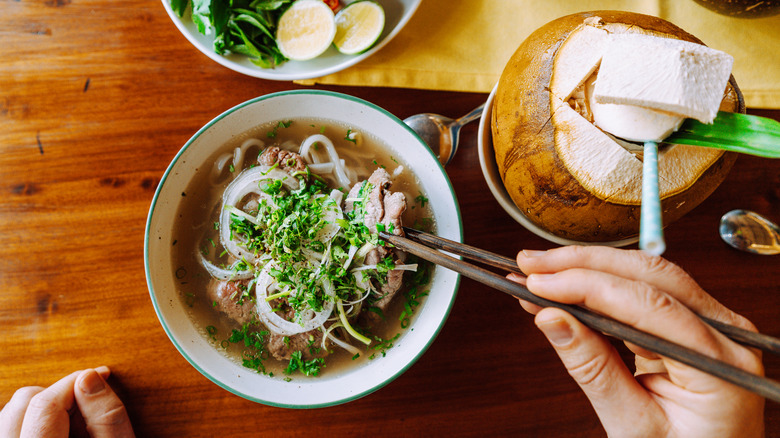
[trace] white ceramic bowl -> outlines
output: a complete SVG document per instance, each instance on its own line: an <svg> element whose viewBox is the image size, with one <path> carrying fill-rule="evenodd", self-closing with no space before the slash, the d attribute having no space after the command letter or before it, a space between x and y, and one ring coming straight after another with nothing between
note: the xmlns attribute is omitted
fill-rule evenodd
<svg viewBox="0 0 780 438"><path fill-rule="evenodd" d="M494 197L505 211L514 219L524 227L536 235L559 245L595 245L621 247L638 242L638 237L614 241L602 242L584 242L567 239L551 233L532 222L516 205L506 190L501 179L496 162L492 139L491 120L492 106L496 91L497 85L488 96L478 129L478 152L481 168L486 181Z"/></svg>
<svg viewBox="0 0 780 438"><path fill-rule="evenodd" d="M214 52L213 47L214 36L200 34L191 19L191 6L182 18L171 9L170 0L162 0L162 4L173 22L186 39L205 55L220 64L234 71L258 78L288 81L315 78L338 72L359 62L377 52L395 37L407 23L419 6L421 0L378 0L383 7L385 14L385 24L384 29L377 43L366 52L355 55L343 55L331 45L326 52L314 59L305 61L289 61L274 69L265 69L252 64L246 56L235 54L223 56Z"/></svg>
<svg viewBox="0 0 780 438"><path fill-rule="evenodd" d="M394 157L401 157L418 177L423 191L430 200L439 236L462 242L462 224L459 209L451 184L438 160L413 131L397 118L375 105L350 96L326 91L300 90L272 94L256 98L226 111L200 129L184 146L174 158L160 181L150 208L145 234L145 268L151 299L163 328L179 352L200 372L215 383L233 393L250 400L274 406L298 408L323 407L347 402L369 394L392 381L412 365L430 345L442 327L454 302L460 275L443 268L434 268L428 298L418 307L411 326L404 330L386 355L333 375L327 373L315 378L296 378L290 383L279 377L271 378L233 362L211 345L196 328L179 296L175 274L171 259L172 236L181 195L197 168L211 168L205 162L217 148L234 136L260 124L299 118L315 118L345 122L355 130L371 133L386 141Z"/></svg>
<svg viewBox="0 0 780 438"><path fill-rule="evenodd" d="M315 378L296 378L291 382L265 376L234 362L209 344L191 320L179 294L171 255L173 230L176 225L177 209L184 190L197 169L211 168L211 163L206 164L213 151L235 136L255 126L276 121L300 118L315 118L342 122L359 131L370 133L386 141L394 157L401 157L418 177L423 191L430 200L438 232L441 236L462 242L463 234L460 213L452 186L438 160L417 135L400 120L384 110L368 102L342 94L312 90L297 90L266 95L241 104L221 114L198 131L182 148L165 171L153 199L146 227L144 254L147 282L153 305L162 326L177 349L198 371L218 385L239 396L268 405L295 408L311 408L335 405L362 397L386 385L410 367L431 344L446 320L454 301L460 278L456 273L443 268L435 268L429 295L417 310L412 325L405 330L384 357L377 358L338 374L324 374Z"/></svg>

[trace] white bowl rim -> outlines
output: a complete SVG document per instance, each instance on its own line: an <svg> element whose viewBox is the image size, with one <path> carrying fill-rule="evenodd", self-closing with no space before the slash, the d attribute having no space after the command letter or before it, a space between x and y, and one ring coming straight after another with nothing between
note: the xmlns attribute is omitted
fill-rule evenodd
<svg viewBox="0 0 780 438"><path fill-rule="evenodd" d="M513 201L505 188L496 168L495 157L490 139L491 135L491 121L492 105L498 85L496 84L489 95L478 128L478 156L482 172L491 192L496 200L508 214L525 228L541 238L560 245L593 245L619 247L630 245L638 242L639 236L621 240L598 242L587 242L568 239L558 236L543 229L531 221Z"/></svg>
<svg viewBox="0 0 780 438"><path fill-rule="evenodd" d="M345 60L334 64L328 67L308 69L304 72L279 73L279 70L248 66L217 53L209 47L205 47L184 21L183 17L179 17L170 6L170 0L161 0L163 5L171 20L185 39L204 55L226 68L249 76L263 79L283 81L293 81L317 78L339 72L360 62L382 49L401 31L416 12L422 0L410 0L409 8L402 15L399 21L391 31L368 50L362 53L354 55L337 55L349 57ZM306 61L293 61L288 62L303 64L314 60ZM336 50L331 48L327 50Z"/></svg>
<svg viewBox="0 0 780 438"><path fill-rule="evenodd" d="M390 112L368 101L346 94L324 90L302 89L304 90L289 90L262 95L239 104L227 110L210 121L196 132L177 153L169 164L159 182L150 205L145 228L144 247L144 264L147 286L156 315L166 334L177 350L199 373L229 392L251 401L274 407L301 409L312 409L340 405L364 397L386 386L408 370L428 349L435 340L445 324L454 305L461 279L460 274L455 273L452 295L439 323L426 342L406 364L391 375L385 376L384 380L365 390L348 396L321 403L307 404L296 404L275 402L248 394L226 384L205 370L184 350L163 318L155 294L149 262L149 254L152 219L155 207L165 182L175 165L188 148L209 128L235 111L260 101L293 94L310 94L323 95L353 101L367 106L392 119L395 123L413 134L438 166L448 186L456 212L458 238L463 242L463 221L455 192L451 182L436 156L413 130Z"/></svg>

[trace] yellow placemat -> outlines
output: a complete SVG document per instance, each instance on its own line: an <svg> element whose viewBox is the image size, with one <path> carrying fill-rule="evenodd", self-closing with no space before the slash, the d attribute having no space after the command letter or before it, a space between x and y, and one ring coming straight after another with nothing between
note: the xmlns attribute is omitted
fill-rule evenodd
<svg viewBox="0 0 780 438"><path fill-rule="evenodd" d="M534 30L557 17L580 11L611 9L632 11L657 16L668 20L695 35L711 47L730 53L735 59L733 73L745 97L747 107L780 109L780 15L762 19L734 19L714 13L689 0L594 0L590 1L550 0L422 0L418 10L403 30L384 48L355 66L338 73L297 83L311 85L315 83L364 86L380 86L488 93L498 80L505 64L520 43Z"/></svg>

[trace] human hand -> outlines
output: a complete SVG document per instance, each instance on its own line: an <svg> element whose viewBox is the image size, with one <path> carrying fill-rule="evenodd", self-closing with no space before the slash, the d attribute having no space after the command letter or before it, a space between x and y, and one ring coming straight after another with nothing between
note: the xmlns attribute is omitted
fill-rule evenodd
<svg viewBox="0 0 780 438"><path fill-rule="evenodd" d="M542 308L521 300L523 308L536 315L535 323L551 343L570 374L588 397L609 436L752 437L763 436L764 427L763 414L764 400L760 396L693 368L627 343L627 347L635 354L636 374L632 374L610 342L602 335L585 326L565 311L554 308ZM509 278L525 285L535 294L554 301L581 305L647 332L672 341L755 374L764 375L760 353L737 344L701 321L697 314L753 331L755 327L746 319L726 308L709 295L681 268L659 257L648 256L644 252L595 247L564 247L546 251L521 251L517 257L518 265L528 278L510 273Z"/></svg>
<svg viewBox="0 0 780 438"><path fill-rule="evenodd" d="M135 437L125 407L113 390L104 382L110 373L109 367L94 368L75 372L63 378L47 388L39 387L25 387L16 391L11 399L0 412L0 437L38 437L43 438L68 437L76 424L72 417L80 413L90 437L97 438L109 437L114 438Z"/></svg>

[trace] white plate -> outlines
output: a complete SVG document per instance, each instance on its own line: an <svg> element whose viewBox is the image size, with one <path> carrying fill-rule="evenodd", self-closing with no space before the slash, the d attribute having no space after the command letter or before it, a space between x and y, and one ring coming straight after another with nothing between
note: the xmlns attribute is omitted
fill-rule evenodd
<svg viewBox="0 0 780 438"><path fill-rule="evenodd" d="M221 114L198 131L176 155L160 181L150 208L145 234L145 268L151 299L162 326L179 352L203 375L228 391L250 400L274 406L297 408L311 408L335 405L362 397L386 385L404 372L424 353L441 329L454 302L460 277L452 271L441 268L434 269L427 298L418 309L411 325L403 331L387 354L355 367L314 378L297 377L291 382L283 381L284 376L271 378L237 364L210 344L197 329L179 295L171 254L177 211L182 195L195 171L212 168L208 161L215 149L228 142L230 138L258 125L297 118L313 118L340 121L361 132L368 132L384 140L394 156L407 163L418 178L423 192L430 199L438 234L455 241L462 241L462 221L453 188L438 160L417 135L399 119L375 105L344 94L314 90L297 90L266 95L241 104Z"/></svg>
<svg viewBox="0 0 780 438"><path fill-rule="evenodd" d="M605 242L583 242L562 238L547 231L538 226L526 217L513 201L504 186L498 170L493 149L491 124L492 106L497 87L495 86L487 99L478 130L478 152L481 168L486 181L494 197L505 211L514 219L524 227L536 235L559 245L595 245L621 247L638 242L638 237L615 241Z"/></svg>
<svg viewBox="0 0 780 438"><path fill-rule="evenodd" d="M318 57L307 61L289 61L273 69L265 69L252 64L246 56L235 54L225 56L216 54L213 49L213 35L208 36L200 34L190 18L191 7L189 7L183 17L179 17L171 8L169 0L162 0L163 5L172 21L180 31L197 49L216 62L232 70L254 77L266 79L288 81L315 78L334 73L356 64L379 50L397 35L413 15L422 0L376 0L384 7L386 23L379 40L372 48L362 54L354 55L345 55L340 53L332 46L324 53Z"/></svg>

